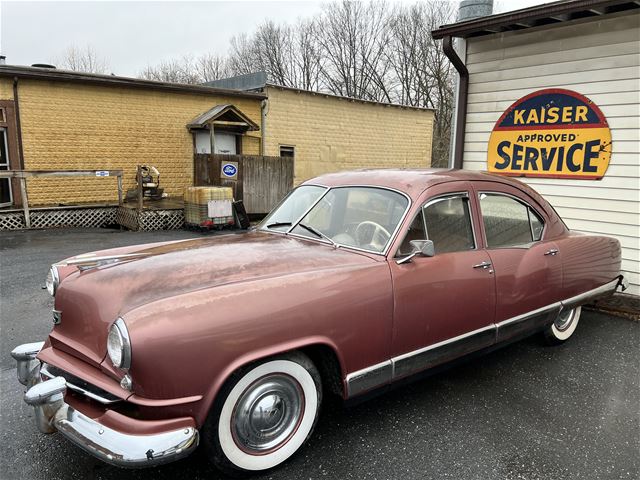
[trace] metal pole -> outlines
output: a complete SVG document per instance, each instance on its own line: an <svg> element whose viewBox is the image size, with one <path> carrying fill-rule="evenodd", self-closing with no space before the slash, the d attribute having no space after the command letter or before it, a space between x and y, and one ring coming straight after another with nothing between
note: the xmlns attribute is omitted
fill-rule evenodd
<svg viewBox="0 0 640 480"><path fill-rule="evenodd" d="M20 184L21 198L23 209L25 221L25 225L27 229L31 228L30 214L29 210L27 193L26 186L26 178L20 176Z"/></svg>

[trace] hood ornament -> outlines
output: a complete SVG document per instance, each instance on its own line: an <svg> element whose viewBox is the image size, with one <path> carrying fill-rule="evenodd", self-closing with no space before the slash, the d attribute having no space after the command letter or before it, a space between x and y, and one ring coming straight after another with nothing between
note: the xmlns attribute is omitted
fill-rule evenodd
<svg viewBox="0 0 640 480"><path fill-rule="evenodd" d="M71 259L60 262L55 265L60 266L77 266L81 271L106 265L135 259L138 258L147 257L153 255L150 253L133 253L131 254L125 254L101 256L80 255Z"/></svg>

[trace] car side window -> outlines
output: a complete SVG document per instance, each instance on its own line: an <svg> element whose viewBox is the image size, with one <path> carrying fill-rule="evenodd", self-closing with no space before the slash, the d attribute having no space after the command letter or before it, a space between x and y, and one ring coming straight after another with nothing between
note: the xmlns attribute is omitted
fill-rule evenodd
<svg viewBox="0 0 640 480"><path fill-rule="evenodd" d="M467 196L458 195L439 198L429 202L423 209L428 239L433 241L436 254L471 250L475 248L475 244L469 205L469 200Z"/></svg>
<svg viewBox="0 0 640 480"><path fill-rule="evenodd" d="M496 248L526 245L541 239L544 228L544 221L530 206L510 196L494 193L480 193L480 203L488 248Z"/></svg>

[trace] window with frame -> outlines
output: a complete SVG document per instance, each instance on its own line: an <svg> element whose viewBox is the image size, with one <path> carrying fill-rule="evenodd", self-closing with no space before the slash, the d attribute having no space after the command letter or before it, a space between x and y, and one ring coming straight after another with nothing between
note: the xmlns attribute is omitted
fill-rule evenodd
<svg viewBox="0 0 640 480"><path fill-rule="evenodd" d="M464 195L451 195L429 201L422 209L410 226L398 251L399 256L412 254L411 240L420 240L427 239L433 241L436 254L473 250L476 247L474 237L468 196Z"/></svg>
<svg viewBox="0 0 640 480"><path fill-rule="evenodd" d="M480 203L488 248L501 248L527 245L541 239L544 228L544 222L541 216L534 211L530 206L510 196L496 193L480 193Z"/></svg>
<svg viewBox="0 0 640 480"><path fill-rule="evenodd" d="M294 158L295 156L295 148L296 147L292 146L281 145L279 148L280 156L283 157L290 158Z"/></svg>

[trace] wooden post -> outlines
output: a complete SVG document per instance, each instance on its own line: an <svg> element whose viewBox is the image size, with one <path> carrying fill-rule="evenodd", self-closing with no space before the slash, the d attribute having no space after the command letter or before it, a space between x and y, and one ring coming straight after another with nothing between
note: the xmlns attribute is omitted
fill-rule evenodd
<svg viewBox="0 0 640 480"><path fill-rule="evenodd" d="M213 123L211 123L210 126L210 143L211 155L215 154L215 131Z"/></svg>
<svg viewBox="0 0 640 480"><path fill-rule="evenodd" d="M141 165L137 165L137 180L138 202L138 209L140 212L143 208L143 196L142 175L142 169Z"/></svg>
<svg viewBox="0 0 640 480"><path fill-rule="evenodd" d="M20 188L21 198L25 220L25 224L26 228L31 228L30 213L28 204L28 200L26 186L26 179L23 175L20 178Z"/></svg>
<svg viewBox="0 0 640 480"><path fill-rule="evenodd" d="M117 177L118 200L119 207L123 205L123 190L122 173L120 173Z"/></svg>

